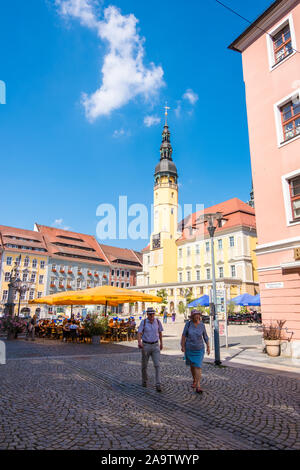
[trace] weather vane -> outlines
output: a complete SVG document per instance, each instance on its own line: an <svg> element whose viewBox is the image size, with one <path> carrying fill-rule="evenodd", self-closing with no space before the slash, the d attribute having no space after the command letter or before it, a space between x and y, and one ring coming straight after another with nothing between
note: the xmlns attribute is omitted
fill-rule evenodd
<svg viewBox="0 0 300 470"><path fill-rule="evenodd" d="M167 125L167 122L168 110L172 109L171 108L167 106L167 101L165 107L164 105L165 113L165 125Z"/></svg>

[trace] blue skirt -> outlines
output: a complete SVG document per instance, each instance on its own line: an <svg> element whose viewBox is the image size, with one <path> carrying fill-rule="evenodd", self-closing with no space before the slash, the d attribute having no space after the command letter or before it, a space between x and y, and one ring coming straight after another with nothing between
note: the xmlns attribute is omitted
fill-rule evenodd
<svg viewBox="0 0 300 470"><path fill-rule="evenodd" d="M193 366L201 369L205 351L203 347L202 349L198 350L192 350L186 349L184 358L187 366Z"/></svg>

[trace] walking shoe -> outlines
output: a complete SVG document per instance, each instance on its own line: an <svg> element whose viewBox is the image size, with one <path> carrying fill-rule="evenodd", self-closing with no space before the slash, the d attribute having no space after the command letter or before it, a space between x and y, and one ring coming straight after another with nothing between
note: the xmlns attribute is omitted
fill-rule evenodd
<svg viewBox="0 0 300 470"><path fill-rule="evenodd" d="M161 392L162 390L160 385L156 385L156 390L157 392Z"/></svg>

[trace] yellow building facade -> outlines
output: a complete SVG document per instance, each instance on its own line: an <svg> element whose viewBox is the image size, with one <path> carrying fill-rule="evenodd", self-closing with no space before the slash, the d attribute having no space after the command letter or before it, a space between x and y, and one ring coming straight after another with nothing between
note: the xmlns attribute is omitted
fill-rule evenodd
<svg viewBox="0 0 300 470"><path fill-rule="evenodd" d="M201 215L211 212L222 212L221 226L216 229L214 240L215 273L217 285L217 290L225 291L227 300L246 292L253 295L258 293L258 279L255 250L257 238L255 220L255 211L251 206L236 198L231 199L206 209L201 213L195 213L188 217L178 225L178 178L176 166L172 159L172 151L169 128L166 122L163 131L160 152L160 161L155 169L154 180L154 229L151 235L149 244L143 251L143 271L137 274L137 289L147 293L155 294L162 289L166 290L168 303L167 308L169 312L174 311L178 312L180 302L185 304L187 294L191 293L193 298L197 298L205 294L209 294L212 287L212 265L211 240L205 223L199 219ZM143 310L148 305L142 305Z"/></svg>
<svg viewBox="0 0 300 470"><path fill-rule="evenodd" d="M19 313L23 315L34 314L37 309L28 304L29 300L43 296L46 292L48 261L48 256L46 247L43 239L40 234L33 231L18 229L10 227L0 226L0 233L1 241L0 248L1 252L0 271L0 314L3 314L8 295L11 270L16 267L18 271L18 278L22 281L22 285L28 288L21 293L16 293L14 301L15 303L15 313Z"/></svg>

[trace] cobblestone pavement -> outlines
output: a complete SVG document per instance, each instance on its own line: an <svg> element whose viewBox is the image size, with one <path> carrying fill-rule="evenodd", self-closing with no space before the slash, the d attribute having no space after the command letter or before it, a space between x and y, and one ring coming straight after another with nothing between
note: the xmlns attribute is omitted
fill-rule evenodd
<svg viewBox="0 0 300 470"><path fill-rule="evenodd" d="M0 365L0 449L147 449L175 450L180 449L300 449L299 422L300 404L299 399L300 383L298 379L272 372L261 372L241 368L223 367L219 368L207 363L203 366L203 386L205 393L199 396L192 391L190 375L181 356L162 356L163 393L159 394L155 390L153 365L149 362L149 386L145 389L140 386L140 352L127 346L117 345L69 345L48 341L27 342L20 340L8 344L8 359L6 365Z"/></svg>

